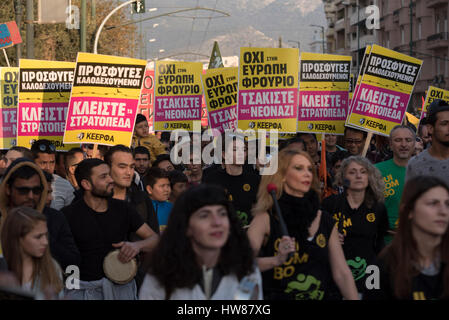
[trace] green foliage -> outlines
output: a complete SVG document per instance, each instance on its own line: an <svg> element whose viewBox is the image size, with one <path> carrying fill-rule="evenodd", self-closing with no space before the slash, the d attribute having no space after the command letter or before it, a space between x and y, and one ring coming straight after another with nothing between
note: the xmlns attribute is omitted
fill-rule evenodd
<svg viewBox="0 0 449 320"><path fill-rule="evenodd" d="M80 51L80 29L67 29L65 24L34 24L34 58L43 60L76 61L77 52ZM135 25L129 25L109 30L103 29L99 38L98 53L103 54L130 57L134 57L138 52L138 47L139 41L137 33L137 29ZM114 0L95 0L95 17L91 17L91 6L92 0L87 0L86 43L87 52L93 52L93 47L95 35L97 28L107 14L122 2ZM8 0L6 1L0 1L0 23L15 20L14 0ZM130 9L125 7L114 14L108 21L105 26L118 25L131 20ZM26 37L26 14L25 1L22 0L22 22L20 28L21 35L23 40L21 58L27 58ZM18 66L15 47L11 47L6 49L11 66ZM81 15L81 0L72 0L72 5L78 6ZM38 1L34 0L34 20L37 21L37 7ZM0 54L0 66L5 66L7 65L3 54Z"/></svg>

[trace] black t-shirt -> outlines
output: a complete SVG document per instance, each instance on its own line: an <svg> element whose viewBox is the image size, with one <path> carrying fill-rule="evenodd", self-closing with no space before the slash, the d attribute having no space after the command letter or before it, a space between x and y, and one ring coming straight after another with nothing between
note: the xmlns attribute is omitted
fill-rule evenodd
<svg viewBox="0 0 449 320"><path fill-rule="evenodd" d="M251 213L251 209L257 198L257 194L260 181L260 176L252 170L250 170L248 166L244 166L242 174L238 176L231 176L222 168L215 167L214 169L209 169L207 173L203 171L203 176L202 183L215 184L221 186L226 189L233 204L237 214L244 227L249 224L252 216Z"/></svg>
<svg viewBox="0 0 449 320"><path fill-rule="evenodd" d="M129 240L129 234L137 231L144 223L142 217L128 204L124 201L115 199L108 199L108 210L105 212L94 212L82 199L63 209L63 212L66 216L81 257L80 270L80 278L84 281L91 281L98 280L105 277L103 270L103 261L106 255L111 251L116 250L111 244Z"/></svg>
<svg viewBox="0 0 449 320"><path fill-rule="evenodd" d="M444 263L441 264L439 273L432 275L428 275L421 273L419 273L412 278L412 293L405 299L398 299L394 293L394 284L392 275L390 272L390 268L387 262L388 260L386 257L390 254L389 250L383 258L379 258L380 277L379 288L374 288L366 293L366 298L369 300L440 300L443 292L443 279Z"/></svg>
<svg viewBox="0 0 449 320"><path fill-rule="evenodd" d="M304 243L300 243L296 240L296 250L291 258L282 265L266 271L262 273L263 283L264 300L328 300L333 299L334 289L335 285L332 278L331 269L329 261L329 241L334 224L331 216L327 212L322 212L319 227L312 239L307 239ZM270 235L266 244L262 246L259 257L268 257L277 254L279 241L282 237L279 221L274 216L270 214ZM290 222L286 219L286 225L290 235L294 235L294 230L289 229ZM301 214L300 207L297 214Z"/></svg>
<svg viewBox="0 0 449 320"><path fill-rule="evenodd" d="M345 195L341 194L339 195L333 195L323 200L322 205L322 209L330 213L336 222L339 232L345 235L343 247L346 260L355 280L359 292L366 293L366 288L365 281L367 276L366 269L369 265L377 265L377 255L384 246L383 239L387 232L388 228L388 220L386 208L381 202L369 209L364 203L358 209L352 209L349 204Z"/></svg>

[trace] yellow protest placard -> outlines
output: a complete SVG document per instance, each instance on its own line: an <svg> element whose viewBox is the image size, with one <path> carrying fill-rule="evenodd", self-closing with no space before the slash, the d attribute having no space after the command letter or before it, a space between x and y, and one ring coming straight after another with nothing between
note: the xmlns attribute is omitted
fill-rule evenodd
<svg viewBox="0 0 449 320"><path fill-rule="evenodd" d="M64 143L90 143L108 145L122 144L130 147L140 94L145 73L146 60L78 52L74 82L71 94L64 138Z"/></svg>
<svg viewBox="0 0 449 320"><path fill-rule="evenodd" d="M435 87L431 86L429 86L426 97L425 102L423 106L423 111L422 109L420 120L421 120L427 116L427 111L430 105L434 100L439 99L443 100L449 103L449 91Z"/></svg>
<svg viewBox="0 0 449 320"><path fill-rule="evenodd" d="M29 148L37 139L46 139L51 141L55 146L57 150L68 150L74 146L63 144L63 138L68 106L74 73L75 63L69 62L26 59L20 59L19 64L19 73L20 77L19 90L17 122L17 145Z"/></svg>
<svg viewBox="0 0 449 320"><path fill-rule="evenodd" d="M350 68L352 59L350 56L310 53L302 52L300 60L299 108L298 123L298 132L339 134L341 136L344 132L344 126L347 116L349 101Z"/></svg>
<svg viewBox="0 0 449 320"><path fill-rule="evenodd" d="M388 136L393 127L402 123L409 101L412 92L420 71L423 61L395 51L375 45L373 45L371 51L361 83L357 92L354 96L352 109L350 114L347 119L347 124L360 129L382 135Z"/></svg>
<svg viewBox="0 0 449 320"><path fill-rule="evenodd" d="M156 87L155 85L154 128L155 131L171 131L177 129L182 129L192 131L197 128L199 131L201 127L202 105L202 89L201 76L203 67L201 63L193 62L163 61L157 61L155 69Z"/></svg>
<svg viewBox="0 0 449 320"><path fill-rule="evenodd" d="M298 75L298 69L299 53L298 49L290 48L240 48L238 107L238 128L242 130L252 129L255 130L276 130L280 133L296 133L297 129Z"/></svg>
<svg viewBox="0 0 449 320"><path fill-rule="evenodd" d="M0 149L8 149L16 145L17 125L17 116L18 94L18 74L19 68L13 67L2 67L0 70L0 107L1 105L0 122L1 126L0 133Z"/></svg>
<svg viewBox="0 0 449 320"><path fill-rule="evenodd" d="M226 68L208 69L202 77L205 101L206 102L210 126L212 130L220 134L228 130L235 130L237 127L237 102L238 80L238 67Z"/></svg>

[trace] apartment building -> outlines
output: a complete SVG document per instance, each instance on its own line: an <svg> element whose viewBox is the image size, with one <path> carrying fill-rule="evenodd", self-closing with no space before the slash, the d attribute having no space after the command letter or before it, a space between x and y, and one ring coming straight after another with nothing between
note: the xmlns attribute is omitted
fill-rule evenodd
<svg viewBox="0 0 449 320"><path fill-rule="evenodd" d="M409 107L411 111L415 111L420 108L425 92L430 85L446 89L449 89L449 63L448 59L449 53L448 20L449 13L448 8L449 0L380 0L379 5L381 15L380 22L380 29L378 35L379 44L399 52L411 55L424 61L420 76L415 87L413 95Z"/></svg>
<svg viewBox="0 0 449 320"><path fill-rule="evenodd" d="M353 73L357 75L357 55L360 63L366 45L374 43L418 58L423 60L423 66L409 105L409 111L416 112L420 109L425 92L430 85L442 88L449 89L449 43L448 22L449 10L448 6L449 0L378 0L374 1L360 0L323 0L325 12L328 24L328 28L326 33L328 52L353 56ZM379 6L380 22L380 30L367 30L366 25L365 6L373 4Z"/></svg>
<svg viewBox="0 0 449 320"><path fill-rule="evenodd" d="M367 29L366 24L366 20L367 16L365 12L366 7L375 3L375 0L323 0L325 13L328 25L326 33L326 39L328 52L335 54L348 55L352 56L352 73L358 74L358 67L361 63L366 46L376 43L377 30L371 29Z"/></svg>

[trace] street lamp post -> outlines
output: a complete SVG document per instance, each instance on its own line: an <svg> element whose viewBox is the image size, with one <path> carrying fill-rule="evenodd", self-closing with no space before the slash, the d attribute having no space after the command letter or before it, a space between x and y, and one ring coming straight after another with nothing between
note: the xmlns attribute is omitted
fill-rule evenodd
<svg viewBox="0 0 449 320"><path fill-rule="evenodd" d="M297 48L300 49L300 41L288 40L288 42L296 43L297 44Z"/></svg>
<svg viewBox="0 0 449 320"><path fill-rule="evenodd" d="M215 12L223 14L225 16L231 16L227 13L219 10L207 8L199 7L193 7L195 8L190 8L178 10L171 12L158 15L143 19L129 22L118 25L106 27L107 30L113 29L118 27L125 26L130 24L139 23L144 21L161 17L168 16L178 13L191 11L198 10L202 10ZM122 8L138 0L129 0L112 10L104 19L100 25L95 36L94 45L94 53L97 53L97 49L99 36L105 24L110 17L116 12ZM158 8L153 8L148 11L156 11Z"/></svg>
<svg viewBox="0 0 449 320"><path fill-rule="evenodd" d="M99 36L102 30L104 25L111 16L116 12L122 8L137 1L138 0L130 0L120 5L111 11L104 19L100 25L95 36L94 47L94 53L97 54L97 48L98 44Z"/></svg>
<svg viewBox="0 0 449 320"><path fill-rule="evenodd" d="M325 38L324 31L324 26L311 24L310 26L315 27L321 28L322 32L322 52L324 55L325 51L325 40L324 36Z"/></svg>

